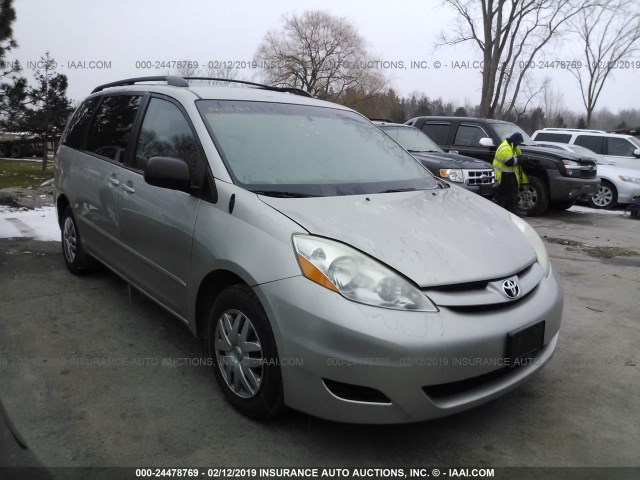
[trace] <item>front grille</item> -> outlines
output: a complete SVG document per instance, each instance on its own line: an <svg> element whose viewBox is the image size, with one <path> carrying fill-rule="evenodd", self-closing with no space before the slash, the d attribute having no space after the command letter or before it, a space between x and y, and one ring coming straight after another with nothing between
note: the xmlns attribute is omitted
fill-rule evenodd
<svg viewBox="0 0 640 480"><path fill-rule="evenodd" d="M493 184L495 181L495 171L492 169L483 169L481 170L464 170L465 182L469 186L478 185Z"/></svg>
<svg viewBox="0 0 640 480"><path fill-rule="evenodd" d="M424 386L422 389L426 395L434 399L442 399L468 391L482 386L490 382L498 379L511 372L522 367L520 366L512 368L506 367L486 374L460 381L443 384L428 386Z"/></svg>
<svg viewBox="0 0 640 480"><path fill-rule="evenodd" d="M375 389L368 387L344 383L327 379L323 379L323 381L328 390L336 396L346 400L357 401L371 403L379 403L390 404L391 402L389 398L381 392Z"/></svg>
<svg viewBox="0 0 640 480"><path fill-rule="evenodd" d="M582 168L581 170L580 168L580 178L591 179L591 178L595 178L597 175L597 171L596 169L590 170L592 169L586 169Z"/></svg>

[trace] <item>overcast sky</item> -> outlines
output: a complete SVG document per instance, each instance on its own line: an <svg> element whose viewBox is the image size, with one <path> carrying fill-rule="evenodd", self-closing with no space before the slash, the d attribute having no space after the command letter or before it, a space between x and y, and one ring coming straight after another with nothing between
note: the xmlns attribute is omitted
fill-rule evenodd
<svg viewBox="0 0 640 480"><path fill-rule="evenodd" d="M392 86L403 96L415 91L426 93L431 98L443 97L460 105L479 103L480 71L473 68L452 70L451 63L478 60L471 45L434 49L438 36L455 18L450 10L441 6L440 0L405 0L398 2L371 0L268 0L221 1L212 0L14 0L17 17L13 31L19 47L11 56L21 61L29 77L32 73L29 62L35 62L48 50L58 63L58 71L69 77L69 97L77 101L85 97L96 85L127 77L166 74L159 62L191 60L205 66L210 62L250 62L267 30L279 28L283 14L311 9L321 9L350 20L366 40L374 58L389 62L403 63L405 67L386 70ZM616 70L605 87L597 108L606 107L613 111L628 108L640 108L638 89L640 69ZM555 89L562 92L565 106L579 113L584 112L576 80L566 70L536 72L539 80L549 75ZM577 46L560 42L547 60L570 60ZM241 69L237 78L259 80L251 69ZM411 61L429 63L430 69L412 68ZM437 71L433 67L435 60L443 65Z"/></svg>

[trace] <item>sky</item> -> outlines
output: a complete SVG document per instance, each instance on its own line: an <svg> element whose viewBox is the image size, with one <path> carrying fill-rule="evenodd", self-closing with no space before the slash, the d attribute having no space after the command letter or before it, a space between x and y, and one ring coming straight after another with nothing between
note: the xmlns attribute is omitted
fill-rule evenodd
<svg viewBox="0 0 640 480"><path fill-rule="evenodd" d="M248 68L258 46L267 31L280 28L283 14L318 9L349 19L366 41L373 58L381 61L391 85L402 97L418 91L432 98L441 97L458 105L479 104L481 83L480 70L472 65L479 59L471 44L435 49L439 35L454 24L455 16L440 0L403 0L399 2L372 0L247 0L241 1L195 0L14 0L17 17L14 27L14 36L20 46L8 58L22 62L25 76L30 77L40 57L48 50L58 65L57 71L66 74L69 80L68 96L77 102L83 99L97 85L124 78L166 74L168 65L187 60L198 63L200 67L227 62L239 68L238 79L260 81L257 71ZM637 92L640 69L617 70L605 86L597 108L605 107L614 112L621 109L640 108L640 96ZM577 82L566 70L535 71L538 82L549 76L554 90L561 93L566 107L580 114L584 110ZM558 42L552 52L540 60L569 60L579 44ZM455 63L468 62L469 68L451 68ZM442 65L438 70L433 67L437 60Z"/></svg>

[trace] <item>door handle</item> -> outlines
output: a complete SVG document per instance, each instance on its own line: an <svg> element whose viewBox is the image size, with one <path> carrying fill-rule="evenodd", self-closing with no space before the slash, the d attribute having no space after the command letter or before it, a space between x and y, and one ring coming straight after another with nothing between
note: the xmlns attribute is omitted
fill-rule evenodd
<svg viewBox="0 0 640 480"><path fill-rule="evenodd" d="M135 193L135 189L133 187L133 182L130 180L123 184L122 185L122 189L127 192L130 193Z"/></svg>
<svg viewBox="0 0 640 480"><path fill-rule="evenodd" d="M113 175L112 177L108 177L108 181L113 185L116 186L120 185L120 183Z"/></svg>

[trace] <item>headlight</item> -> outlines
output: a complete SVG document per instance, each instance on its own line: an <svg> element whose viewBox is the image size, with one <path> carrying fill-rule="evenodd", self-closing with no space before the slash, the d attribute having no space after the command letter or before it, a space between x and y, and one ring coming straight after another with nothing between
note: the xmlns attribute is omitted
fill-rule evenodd
<svg viewBox="0 0 640 480"><path fill-rule="evenodd" d="M579 162L571 160L565 159L561 159L563 166L564 164L565 171L568 176L579 176L580 174L580 170L582 170L582 166Z"/></svg>
<svg viewBox="0 0 640 480"><path fill-rule="evenodd" d="M439 171L441 177L446 178L454 182L460 183L464 182L463 174L461 169L440 169Z"/></svg>
<svg viewBox="0 0 640 480"><path fill-rule="evenodd" d="M549 275L551 265L546 248L542 240L532 227L525 221L515 215L509 214L512 221L524 235L534 250L538 262L543 269L545 276Z"/></svg>
<svg viewBox="0 0 640 480"><path fill-rule="evenodd" d="M434 312L438 311L431 301L417 288L392 270L351 247L335 241L308 235L293 235L293 242L299 265L305 277L355 302L373 306L401 310Z"/></svg>
<svg viewBox="0 0 640 480"><path fill-rule="evenodd" d="M620 175L619 178L624 181L627 182L635 183L640 184L640 178L636 177L632 177L624 176Z"/></svg>

